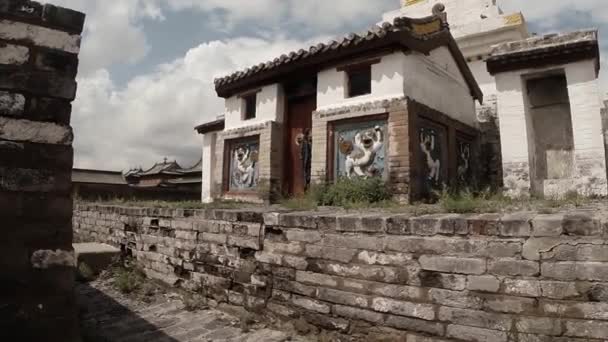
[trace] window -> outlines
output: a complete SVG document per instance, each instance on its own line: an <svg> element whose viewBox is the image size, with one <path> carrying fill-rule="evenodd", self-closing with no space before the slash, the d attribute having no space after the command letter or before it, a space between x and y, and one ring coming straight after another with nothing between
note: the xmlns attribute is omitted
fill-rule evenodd
<svg viewBox="0 0 608 342"><path fill-rule="evenodd" d="M369 94L371 94L371 65L367 65L363 66L360 66L346 71L348 79L348 97L354 97Z"/></svg>
<svg viewBox="0 0 608 342"><path fill-rule="evenodd" d="M244 106L243 120L248 120L256 118L256 111L257 95L255 94L250 94L252 95L247 95L243 97L244 104L243 108Z"/></svg>

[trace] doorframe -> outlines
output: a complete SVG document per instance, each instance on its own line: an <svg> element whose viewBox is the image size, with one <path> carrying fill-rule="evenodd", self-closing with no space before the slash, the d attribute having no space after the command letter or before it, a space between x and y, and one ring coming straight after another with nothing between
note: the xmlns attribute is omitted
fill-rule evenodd
<svg viewBox="0 0 608 342"><path fill-rule="evenodd" d="M290 108L291 110L290 102L301 100L308 98L314 100L314 106L316 109L317 101L317 93L310 91L311 92L297 93L298 94L285 95L285 118L284 122L285 124L283 132L283 142L285 145L283 156L284 164L286 167L283 172L282 193L285 196L294 196L290 194L291 188L290 179L292 179L286 175L292 174L293 174L293 164L291 160L291 151L290 147L291 141L290 133L292 118L290 114ZM310 129L312 135L313 116L314 110L310 112L311 125ZM314 147L314 141L312 143Z"/></svg>

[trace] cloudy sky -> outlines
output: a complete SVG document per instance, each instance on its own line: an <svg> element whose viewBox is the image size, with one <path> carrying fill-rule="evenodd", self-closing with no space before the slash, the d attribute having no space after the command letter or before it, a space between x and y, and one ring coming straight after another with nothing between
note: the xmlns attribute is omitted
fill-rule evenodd
<svg viewBox="0 0 608 342"><path fill-rule="evenodd" d="M322 40L352 31L357 32L380 20L382 13L399 7L399 0L66 0L47 0L52 3L86 12L87 18L80 60L79 87L72 118L75 133L76 167L117 170L138 166L148 167L166 157L188 167L200 158L200 137L195 134L193 126L216 117L222 111L223 103L215 94L212 82L214 78ZM608 57L608 0L498 0L499 5L507 12L522 11L528 20L531 32L542 33L592 27L600 27L603 55ZM602 77L603 90L608 91L608 77ZM608 71L608 64L603 64L604 71Z"/></svg>

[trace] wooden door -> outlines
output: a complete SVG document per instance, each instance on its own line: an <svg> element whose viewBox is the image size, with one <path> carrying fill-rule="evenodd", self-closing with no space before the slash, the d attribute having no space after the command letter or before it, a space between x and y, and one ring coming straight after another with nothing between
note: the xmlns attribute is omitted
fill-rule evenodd
<svg viewBox="0 0 608 342"><path fill-rule="evenodd" d="M293 196L303 194L306 190L310 182L311 165L312 143L311 131L312 129L312 113L316 108L316 96L307 96L287 100L287 122L285 142L286 144L286 161L284 177L284 188L289 196Z"/></svg>

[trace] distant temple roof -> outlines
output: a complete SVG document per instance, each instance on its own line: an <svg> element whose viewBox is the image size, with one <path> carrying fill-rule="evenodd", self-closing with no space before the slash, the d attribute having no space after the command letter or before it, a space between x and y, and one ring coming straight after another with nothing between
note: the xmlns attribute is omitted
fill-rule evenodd
<svg viewBox="0 0 608 342"><path fill-rule="evenodd" d="M532 37L528 39L496 45L493 48L492 56L487 60L488 70L492 74L503 72L543 66L553 64L565 64L587 59L597 59L596 72L600 72L599 55L598 34L597 30L581 30L565 33L555 33Z"/></svg>
<svg viewBox="0 0 608 342"><path fill-rule="evenodd" d="M180 176L187 175L193 173L202 173L202 158L196 164L192 166L187 168L182 168L176 161L170 162L164 161L159 163L155 163L150 169L144 171L141 168L137 169L133 169L124 174L124 178L138 178L147 176L151 176L164 174L165 175Z"/></svg>
<svg viewBox="0 0 608 342"><path fill-rule="evenodd" d="M444 8L440 6L433 9L434 15L424 18L417 19L404 17L395 18L393 23L385 22L380 26L376 25L361 34L350 34L338 41L334 40L327 43L312 46L307 50L302 49L285 54L271 61L263 63L215 80L215 85L218 95L222 97L228 97L238 92L265 82L270 82L295 71L316 70L349 58L355 58L362 54L378 52L385 49L396 48L407 49L427 53L440 46L447 46L450 50L469 87L472 96L481 102L483 95L463 55L450 32L449 27L442 12Z"/></svg>
<svg viewBox="0 0 608 342"><path fill-rule="evenodd" d="M103 184L111 184L126 185L126 182L123 177L122 172L118 171L91 170L87 169L72 169L72 182L75 183Z"/></svg>

